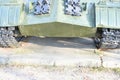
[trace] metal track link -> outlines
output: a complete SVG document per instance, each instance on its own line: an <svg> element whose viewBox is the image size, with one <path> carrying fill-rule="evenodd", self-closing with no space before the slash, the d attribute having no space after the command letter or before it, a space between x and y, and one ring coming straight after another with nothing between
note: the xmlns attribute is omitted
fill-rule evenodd
<svg viewBox="0 0 120 80"><path fill-rule="evenodd" d="M10 28L6 27L2 27L1 29L0 27L0 46L3 47L8 48L9 47L14 48L19 46L18 42L17 41L14 36L14 33L15 27L8 27Z"/></svg>
<svg viewBox="0 0 120 80"><path fill-rule="evenodd" d="M95 39L94 39L96 47L99 49L113 49L118 47L120 43L120 30L118 29L112 29L104 28L102 29L98 29L96 33ZM98 37L98 35L99 35L99 36Z"/></svg>

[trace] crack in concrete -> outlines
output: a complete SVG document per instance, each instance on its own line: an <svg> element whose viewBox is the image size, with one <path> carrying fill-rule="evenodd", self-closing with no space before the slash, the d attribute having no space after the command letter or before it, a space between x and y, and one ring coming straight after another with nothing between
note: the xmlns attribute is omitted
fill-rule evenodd
<svg viewBox="0 0 120 80"><path fill-rule="evenodd" d="M100 65L100 67L104 67L103 62L104 64L103 55L103 51L98 49L93 51L95 52L93 53L97 53L95 54L99 55Z"/></svg>
<svg viewBox="0 0 120 80"><path fill-rule="evenodd" d="M103 61L104 63L103 59L103 58L104 57L100 56L101 67L103 67Z"/></svg>

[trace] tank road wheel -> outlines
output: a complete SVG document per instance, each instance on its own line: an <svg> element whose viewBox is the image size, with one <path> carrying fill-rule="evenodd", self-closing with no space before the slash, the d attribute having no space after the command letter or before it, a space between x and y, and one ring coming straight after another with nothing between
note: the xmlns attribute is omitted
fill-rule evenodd
<svg viewBox="0 0 120 80"><path fill-rule="evenodd" d="M112 29L102 28L104 29L100 28L102 29L97 29L95 38L94 39L95 44L98 49L113 49L118 47L120 42L120 35L119 37L120 33L120 30L116 29Z"/></svg>
<svg viewBox="0 0 120 80"><path fill-rule="evenodd" d="M2 47L6 47L4 48L10 47L14 48L19 46L18 42L15 37L14 35L15 27L0 27L0 46Z"/></svg>

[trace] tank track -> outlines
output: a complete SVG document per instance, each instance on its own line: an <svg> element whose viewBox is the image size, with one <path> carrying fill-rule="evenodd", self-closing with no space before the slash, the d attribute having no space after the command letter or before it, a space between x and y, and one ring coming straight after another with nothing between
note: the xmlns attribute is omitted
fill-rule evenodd
<svg viewBox="0 0 120 80"><path fill-rule="evenodd" d="M19 46L18 42L15 37L15 35L14 37L15 33L14 35L15 27L0 27L0 46L4 48L8 48L9 47L14 48Z"/></svg>
<svg viewBox="0 0 120 80"><path fill-rule="evenodd" d="M97 28L96 35L94 41L97 48L100 49L113 49L118 47L120 43L120 29L113 29L103 28L99 28L98 30Z"/></svg>

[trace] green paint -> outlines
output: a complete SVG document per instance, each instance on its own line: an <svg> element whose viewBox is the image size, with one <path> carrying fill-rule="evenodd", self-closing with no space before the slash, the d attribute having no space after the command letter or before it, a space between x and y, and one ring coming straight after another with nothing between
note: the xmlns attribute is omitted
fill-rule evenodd
<svg viewBox="0 0 120 80"><path fill-rule="evenodd" d="M23 23L20 24L22 25L26 25L41 24L45 23L58 22L70 24L77 25L82 26L80 25L90 27L95 27L95 13L94 11L95 7L94 7L89 10L89 14L87 10L82 12L82 16L77 16L65 15L64 12L64 0L51 0L50 10L50 14L40 15L34 15L31 11L32 7L31 3L31 0L30 1L30 2L26 3L25 7L26 9L26 15L25 15ZM91 1L86 1L89 2ZM95 1L97 0L93 0ZM26 6L27 5L29 6Z"/></svg>
<svg viewBox="0 0 120 80"><path fill-rule="evenodd" d="M23 7L23 3L22 0L18 1L19 0L0 0L0 26L3 27L10 26L8 27L17 26L21 24L23 20L22 16L24 15L22 14L24 9Z"/></svg>
<svg viewBox="0 0 120 80"><path fill-rule="evenodd" d="M96 29L97 28L92 28L80 26L73 25L69 24L61 23L55 22L57 23L50 23L35 25L31 25L23 26L19 27L22 34L26 36L39 36L54 37L93 37L95 33Z"/></svg>
<svg viewBox="0 0 120 80"><path fill-rule="evenodd" d="M95 13L94 10L95 8L90 10L88 14L87 11L83 11L82 16L75 16L65 15L64 12L64 0L50 0L52 1L51 4L52 4L50 9L50 14L42 15L33 15L30 11L32 8L31 2L26 3L30 6L26 7L25 5L26 9L26 11L23 23L20 24L22 24L21 27L19 27L22 34L22 35L29 36L39 36L56 37L86 37L84 36L89 37L94 36L96 30L95 25L95 15L94 17ZM89 2L89 0L86 1ZM94 0L95 3L96 0Z"/></svg>
<svg viewBox="0 0 120 80"><path fill-rule="evenodd" d="M32 8L33 10L32 0L0 0L0 27L5 27L20 26L20 33L21 31L22 35L31 36L39 36L58 37L82 37L84 36L89 37L94 36L95 30L96 32L96 27L109 28L120 28L120 7L119 3L117 3L118 5L116 6L115 0L112 1L112 3L111 7L108 6L105 1L101 3L100 1L99 3L97 2L101 0L92 0L95 5L90 8L89 8L82 12L82 16L75 16L65 15L64 12L64 0L51 0L50 10L50 14L40 15L34 15L31 11ZM87 3L88 5L91 1L91 0L81 0L81 3Z"/></svg>

